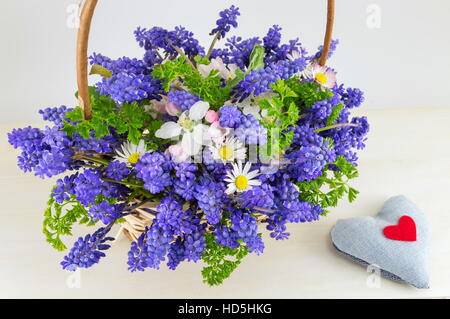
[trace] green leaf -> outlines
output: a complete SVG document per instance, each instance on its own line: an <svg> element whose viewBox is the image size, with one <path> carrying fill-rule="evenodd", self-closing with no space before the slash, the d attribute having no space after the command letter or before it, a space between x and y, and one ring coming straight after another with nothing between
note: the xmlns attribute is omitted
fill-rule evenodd
<svg viewBox="0 0 450 319"><path fill-rule="evenodd" d="M279 155L285 151L289 147L292 142L294 134L289 128L295 126L300 116L300 111L293 99L297 97L297 94L288 86L286 84L284 80L279 80L271 86L276 94L278 95L269 99L263 99L257 102L262 110L267 110L267 116L262 121L262 123L268 132L268 144L260 148L261 153L269 157L275 155Z"/></svg>
<svg viewBox="0 0 450 319"><path fill-rule="evenodd" d="M354 201L359 193L359 191L351 187L349 187L348 194L348 199L350 203Z"/></svg>
<svg viewBox="0 0 450 319"><path fill-rule="evenodd" d="M235 78L234 78L230 80L229 79L228 86L233 87L234 87L242 81L249 72L244 72L239 68L238 67L235 71Z"/></svg>
<svg viewBox="0 0 450 319"><path fill-rule="evenodd" d="M79 107L77 107L70 111L65 114L67 119L68 119L72 122L77 122L84 121L84 114L83 110Z"/></svg>
<svg viewBox="0 0 450 319"><path fill-rule="evenodd" d="M257 70L263 68L264 68L265 64L264 65L265 53L265 48L257 44L255 44L255 45L250 56L250 62L248 68L249 71Z"/></svg>
<svg viewBox="0 0 450 319"><path fill-rule="evenodd" d="M47 242L55 249L61 251L67 248L61 239L61 236L66 235L72 235L72 226L76 223L92 225L95 224L89 216L87 210L81 203L74 199L66 201L62 204L57 203L53 197L47 202L48 206L44 212L43 226L42 230Z"/></svg>
<svg viewBox="0 0 450 319"><path fill-rule="evenodd" d="M200 56L201 55L198 55L194 57L194 61L198 66L198 64L209 65L211 61L208 58Z"/></svg>
<svg viewBox="0 0 450 319"><path fill-rule="evenodd" d="M166 91L169 91L172 83L177 83L181 82L188 88L190 92L196 94L203 100L207 102L211 105L211 108L216 110L231 98L230 93L233 88L229 85L223 86L221 78L217 75L217 71L213 71L207 77L203 77L197 70L193 70L191 66L185 62L185 57L179 57L179 58L167 61L163 64L156 66L152 74L155 77L159 79L163 82L163 86Z"/></svg>
<svg viewBox="0 0 450 319"><path fill-rule="evenodd" d="M234 249L227 247L223 247L215 242L215 235L208 233L205 234L206 244L205 252L202 256L202 260L208 265L202 269L202 274L204 278L204 282L210 285L220 285L224 280L230 276L240 263L243 258L248 254L249 250L246 246L241 244L238 248Z"/></svg>
<svg viewBox="0 0 450 319"><path fill-rule="evenodd" d="M92 75L100 75L105 78L108 78L112 76L112 72L110 71L106 68L100 65L93 64L92 66L89 74Z"/></svg>
<svg viewBox="0 0 450 319"><path fill-rule="evenodd" d="M335 124L336 121L344 108L344 104L343 103L339 103L338 105L333 108L331 113L327 119L326 122L326 126L329 126Z"/></svg>
<svg viewBox="0 0 450 319"><path fill-rule="evenodd" d="M310 108L315 102L325 100L333 95L333 93L327 90L325 90L318 84L314 82L301 82L295 77L284 81L297 95L297 97L295 100L296 104L304 110Z"/></svg>
<svg viewBox="0 0 450 319"><path fill-rule="evenodd" d="M285 80L278 80L275 84L271 85L274 91L275 92L279 94L282 100L292 97L293 98L298 97L297 93L293 90L286 84Z"/></svg>
<svg viewBox="0 0 450 319"><path fill-rule="evenodd" d="M78 132L82 137L86 139L90 138L93 132L96 138L101 138L112 133L109 128L113 127L118 134L126 134L131 142L137 144L142 136L142 133L152 120L151 115L145 111L144 107L145 101L141 104L135 103L125 103L118 108L114 101L109 97L99 95L94 86L90 88L92 111L92 117L89 121L84 119L83 111L79 108L67 113L68 121L64 122L63 130L72 136L74 132Z"/></svg>
<svg viewBox="0 0 450 319"><path fill-rule="evenodd" d="M336 207L341 199L347 194L348 201L352 203L360 192L348 185L350 180L358 176L358 172L355 166L348 162L343 156L339 156L333 164L337 166L339 170L334 170L332 174L328 174L328 165L324 168L322 176L312 181L307 182L305 181L297 184L300 190L300 198L315 205L320 205L324 210L324 214L328 214L327 207Z"/></svg>

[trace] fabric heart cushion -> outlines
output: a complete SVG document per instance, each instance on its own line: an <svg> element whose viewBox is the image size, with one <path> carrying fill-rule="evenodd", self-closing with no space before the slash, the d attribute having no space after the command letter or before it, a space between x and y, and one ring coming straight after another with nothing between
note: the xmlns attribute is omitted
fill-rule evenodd
<svg viewBox="0 0 450 319"><path fill-rule="evenodd" d="M377 216L373 217L368 216L339 220L331 231L331 238L334 246L339 253L364 266L371 265L379 268L382 276L396 281L407 283L418 288L429 288L429 281L427 271L427 258L430 234L425 215L416 205L403 195L394 197L386 201L382 209Z"/></svg>

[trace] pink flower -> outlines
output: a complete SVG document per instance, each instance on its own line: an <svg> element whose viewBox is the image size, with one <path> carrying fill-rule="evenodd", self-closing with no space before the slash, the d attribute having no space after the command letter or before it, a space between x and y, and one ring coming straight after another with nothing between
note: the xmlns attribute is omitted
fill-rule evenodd
<svg viewBox="0 0 450 319"><path fill-rule="evenodd" d="M165 106L165 110L168 114L172 116L176 116L180 114L182 110L181 109L181 108L176 105L172 102L168 102Z"/></svg>
<svg viewBox="0 0 450 319"><path fill-rule="evenodd" d="M219 119L218 113L217 112L213 110L209 110L206 114L205 119L208 123L212 123L218 121Z"/></svg>
<svg viewBox="0 0 450 319"><path fill-rule="evenodd" d="M225 137L226 136L230 133L231 129L227 128L221 127L219 121L214 121L210 126L208 130L208 133L210 137L215 143L219 143L223 141Z"/></svg>
<svg viewBox="0 0 450 319"><path fill-rule="evenodd" d="M166 110L167 98L164 98L160 101L158 101L154 102L152 106L153 110L157 112L158 113L164 114L167 113Z"/></svg>
<svg viewBox="0 0 450 319"><path fill-rule="evenodd" d="M164 152L169 155L170 155L175 162L181 162L186 161L189 156L184 150L180 142L179 144L172 145Z"/></svg>

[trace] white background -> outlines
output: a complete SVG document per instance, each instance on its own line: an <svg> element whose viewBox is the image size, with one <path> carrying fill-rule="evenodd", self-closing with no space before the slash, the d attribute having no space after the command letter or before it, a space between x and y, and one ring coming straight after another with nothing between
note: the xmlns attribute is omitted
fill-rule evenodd
<svg viewBox="0 0 450 319"><path fill-rule="evenodd" d="M329 64L338 71L339 80L349 86L362 88L366 93L365 108L424 107L449 107L450 69L450 41L447 33L450 29L450 2L445 0L347 0L336 2L335 38L341 41L338 51ZM1 75L0 80L0 102L2 109L1 122L25 122L38 120L37 109L43 107L64 105L73 106L76 101L73 96L76 86L74 67L74 54L76 30L69 27L73 20L67 10L77 0L1 0L0 36L3 42L0 52ZM205 47L211 42L208 34L214 25L218 12L234 3L241 8L240 29L231 33L248 37L258 35L263 37L271 25L278 24L283 27L284 40L298 37L310 52L314 52L323 39L325 24L326 0L240 0L228 1L193 0L189 1L171 0L158 1L142 0L100 0L95 14L89 52L99 52L114 58L122 56L141 57L143 52L134 40L133 31L139 25L146 27L159 26L171 28L177 25L182 25L193 31ZM375 3L381 10L381 27L375 29L367 27L368 6Z"/></svg>

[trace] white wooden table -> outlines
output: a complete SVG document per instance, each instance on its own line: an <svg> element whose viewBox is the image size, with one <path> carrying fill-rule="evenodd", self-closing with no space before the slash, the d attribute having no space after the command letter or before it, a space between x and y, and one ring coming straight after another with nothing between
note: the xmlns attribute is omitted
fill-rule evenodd
<svg viewBox="0 0 450 319"><path fill-rule="evenodd" d="M264 255L247 257L235 273L220 287L211 288L201 282L201 264L183 263L177 271L168 270L165 266L160 270L132 273L127 271L126 262L129 243L124 240L116 244L99 264L76 275L61 270L59 263L65 254L54 251L44 240L41 230L43 210L54 180L42 180L29 174L25 175L16 166L16 152L7 144L6 133L13 127L22 127L28 124L0 125L0 218L0 297L5 298L199 298L402 298L445 297L450 296L450 208L448 202L450 194L450 109L426 109L359 110L359 114L367 114L372 127L366 150L360 154L360 177L353 185L362 192L353 204L344 203L318 222L307 224L291 225L288 230L293 234L288 241L275 241L265 236L266 247ZM376 214L386 198L399 194L405 194L427 213L432 230L432 243L430 255L430 267L431 289L421 290L387 280L381 279L379 287L371 287L366 283L370 275L365 268L355 264L337 254L331 245L329 232L337 219ZM82 236L93 229L76 228L75 234Z"/></svg>

